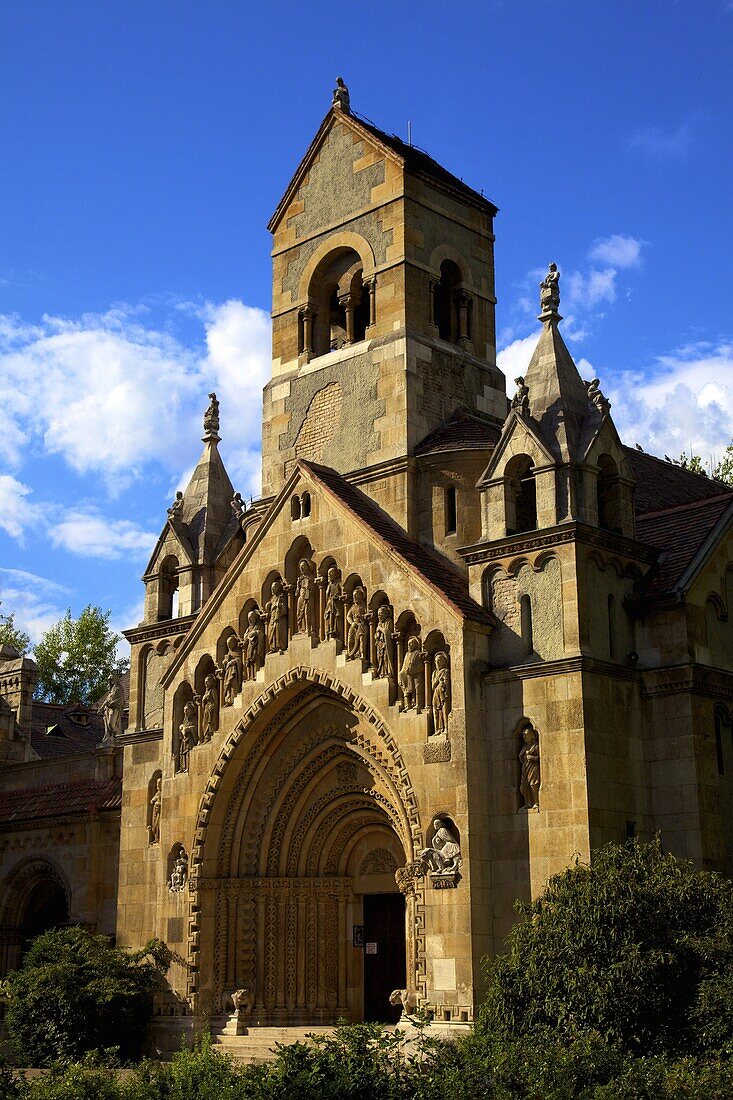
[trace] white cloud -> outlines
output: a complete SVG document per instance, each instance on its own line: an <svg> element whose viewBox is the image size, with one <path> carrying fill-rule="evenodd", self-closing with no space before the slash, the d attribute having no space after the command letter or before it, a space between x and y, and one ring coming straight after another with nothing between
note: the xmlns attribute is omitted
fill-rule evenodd
<svg viewBox="0 0 733 1100"><path fill-rule="evenodd" d="M123 520L108 520L96 512L75 509L66 512L60 520L49 527L49 535L53 545L80 556L108 559L147 557L156 543L157 533L144 531L135 523Z"/></svg>
<svg viewBox="0 0 733 1100"><path fill-rule="evenodd" d="M29 499L32 493L31 488L19 481L10 474L0 474L0 530L4 530L12 538L22 543L27 529L42 524L43 520L42 509Z"/></svg>
<svg viewBox="0 0 733 1100"><path fill-rule="evenodd" d="M613 234L605 238L598 239L589 251L589 258L593 261L609 265L617 269L637 266L640 261L643 242L633 237L619 234Z"/></svg>
<svg viewBox="0 0 733 1100"><path fill-rule="evenodd" d="M505 374L508 391L513 394L514 390L513 380L519 376L525 374L530 360L539 338L539 331L522 338L516 339L497 354L497 366Z"/></svg>
<svg viewBox="0 0 733 1100"><path fill-rule="evenodd" d="M200 429L208 390L216 389L220 397L227 459L235 476L246 477L250 491L258 468L262 386L269 372L269 317L265 312L232 300L221 305L204 304L194 314L203 324L199 347L192 349L165 330L145 326L148 307L117 305L103 314L84 315L77 320L44 317L40 325L28 325L11 316L0 316L0 426L8 464L19 467L30 445L59 456L76 472L101 474L109 493L116 494L154 463L173 473L190 461L191 443Z"/></svg>
<svg viewBox="0 0 733 1100"><path fill-rule="evenodd" d="M23 570L0 568L0 597L3 613L15 612L15 625L28 633L33 642L37 642L43 633L58 621L63 615L67 606L63 598L70 594L67 588L45 578Z"/></svg>

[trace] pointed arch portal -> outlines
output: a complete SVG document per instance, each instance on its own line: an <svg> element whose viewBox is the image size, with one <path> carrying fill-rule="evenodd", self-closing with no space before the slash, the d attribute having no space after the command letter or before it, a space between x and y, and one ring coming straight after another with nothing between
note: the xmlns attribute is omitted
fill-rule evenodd
<svg viewBox="0 0 733 1100"><path fill-rule="evenodd" d="M392 989L424 986L424 917L420 887L403 897L395 882L395 870L413 860L422 840L415 798L397 745L377 713L348 687L324 672L300 667L287 673L254 703L224 747L201 803L192 862L190 929L190 991L199 1012L220 1014L225 991L247 987L254 996L253 1023L326 1023L340 1018L392 1020L396 1011L387 1000Z"/></svg>

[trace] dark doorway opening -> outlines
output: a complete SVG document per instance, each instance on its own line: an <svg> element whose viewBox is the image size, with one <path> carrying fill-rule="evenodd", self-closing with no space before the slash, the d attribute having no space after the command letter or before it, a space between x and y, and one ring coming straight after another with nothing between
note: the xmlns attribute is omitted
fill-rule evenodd
<svg viewBox="0 0 733 1100"><path fill-rule="evenodd" d="M64 890L58 883L51 881L42 881L34 889L28 901L21 927L23 955L35 938L44 932L67 924L69 919L68 904Z"/></svg>
<svg viewBox="0 0 733 1100"><path fill-rule="evenodd" d="M401 1005L391 1006L388 999L394 989L406 987L405 910L405 899L401 893L365 894L363 900L364 924L364 1021L391 1023L397 1022L401 1013Z"/></svg>

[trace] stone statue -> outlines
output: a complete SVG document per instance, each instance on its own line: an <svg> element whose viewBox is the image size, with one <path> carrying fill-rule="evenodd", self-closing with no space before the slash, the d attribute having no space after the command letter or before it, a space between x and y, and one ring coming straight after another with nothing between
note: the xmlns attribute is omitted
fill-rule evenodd
<svg viewBox="0 0 733 1100"><path fill-rule="evenodd" d="M269 651L284 653L288 645L288 601L283 582L279 580L274 580L271 586L271 598L266 605L266 609L268 623L267 638Z"/></svg>
<svg viewBox="0 0 733 1100"><path fill-rule="evenodd" d="M357 659L366 660L368 653L368 626L366 598L366 592L360 585L353 590L352 603L347 612L346 618L347 628L347 638L346 643L347 659Z"/></svg>
<svg viewBox="0 0 733 1100"><path fill-rule="evenodd" d="M299 563L299 573L296 585L296 632L311 635L313 632L313 610L315 590L315 580L310 562L306 559L302 559Z"/></svg>
<svg viewBox="0 0 733 1100"><path fill-rule="evenodd" d="M447 734L447 724L450 707L450 676L448 656L443 650L435 653L434 664L434 669L431 682L432 690L432 706L434 730L435 734L443 735Z"/></svg>
<svg viewBox="0 0 733 1100"><path fill-rule="evenodd" d="M515 379L515 383L517 390L511 402L511 408L517 410L521 414L529 414L529 388L525 383L524 376L520 376Z"/></svg>
<svg viewBox="0 0 733 1100"><path fill-rule="evenodd" d="M183 892L187 880L188 870L188 857L184 847L180 845L177 857L175 860L170 878L168 883L170 892Z"/></svg>
<svg viewBox="0 0 733 1100"><path fill-rule="evenodd" d="M460 847L456 838L443 819L435 818L432 825L435 831L431 846L422 851L420 858L432 873L443 874L450 874L458 871L460 863Z"/></svg>
<svg viewBox="0 0 733 1100"><path fill-rule="evenodd" d="M338 76L336 80L336 87L333 92L332 107L338 108L350 114L350 95L342 77Z"/></svg>
<svg viewBox="0 0 733 1100"><path fill-rule="evenodd" d="M122 732L123 714L125 703L124 693L119 678L115 676L110 676L108 690L103 699L101 705L104 728L103 744L113 743Z"/></svg>
<svg viewBox="0 0 733 1100"><path fill-rule="evenodd" d="M241 690L242 682L242 662L240 642L237 636L233 634L228 637L226 644L226 651L222 663L222 706L229 706L233 704L234 700Z"/></svg>
<svg viewBox="0 0 733 1100"><path fill-rule="evenodd" d="M559 284L560 274L555 263L550 263L547 274L540 284L540 309L541 313L550 312L557 313L559 308L560 299Z"/></svg>
<svg viewBox="0 0 733 1100"><path fill-rule="evenodd" d="M265 634L262 616L258 608L250 610L247 617L248 627L243 639L244 655L244 674L247 680L255 680L258 670L264 665L265 647Z"/></svg>
<svg viewBox="0 0 733 1100"><path fill-rule="evenodd" d="M178 772L187 772L189 767L189 756L191 748L197 743L197 709L194 701L187 701L183 709L183 719L179 727L179 743L177 767Z"/></svg>
<svg viewBox="0 0 733 1100"><path fill-rule="evenodd" d="M539 738L537 730L529 724L522 731L522 746L519 753L520 773L519 792L525 807L529 809L539 808L540 774L540 759Z"/></svg>
<svg viewBox="0 0 733 1100"><path fill-rule="evenodd" d="M233 990L224 992L222 996L222 1006L223 1012L227 1014L232 1012L249 1015L254 1007L254 994L247 988Z"/></svg>
<svg viewBox="0 0 733 1100"><path fill-rule="evenodd" d="M184 505L183 492L178 490L174 501L167 511L168 515L171 520L178 516L180 516L183 510Z"/></svg>
<svg viewBox="0 0 733 1100"><path fill-rule="evenodd" d="M160 840L161 808L162 800L162 779L158 777L156 783L156 787L153 796L150 800L150 809L149 844L158 844Z"/></svg>
<svg viewBox="0 0 733 1100"><path fill-rule="evenodd" d="M602 415L607 414L612 404L605 397L600 390L598 378L594 378L589 382L585 383L589 400L590 400Z"/></svg>
<svg viewBox="0 0 733 1100"><path fill-rule="evenodd" d="M235 492L231 502L231 508L235 516L239 519L244 511L246 510L246 505L241 495L239 492Z"/></svg>
<svg viewBox="0 0 733 1100"><path fill-rule="evenodd" d="M406 649L399 675L399 684L402 694L402 710L405 711L414 708L420 713L420 685L423 674L424 656L420 646L420 640L412 635L408 640Z"/></svg>
<svg viewBox="0 0 733 1100"><path fill-rule="evenodd" d="M375 629L375 670L377 678L395 679L393 655L393 616L392 609L389 604L384 603L377 609L377 623Z"/></svg>
<svg viewBox="0 0 733 1100"><path fill-rule="evenodd" d="M219 402L214 392L208 394L209 400L209 405L204 414L203 422L204 432L207 434L218 434L219 430Z"/></svg>
<svg viewBox="0 0 733 1100"><path fill-rule="evenodd" d="M325 591L325 607L324 614L326 639L341 639L341 605L345 599L338 569L333 566L328 569Z"/></svg>
<svg viewBox="0 0 733 1100"><path fill-rule="evenodd" d="M202 716L201 729L201 738L202 742L210 741L214 733L218 728L219 708L219 697L217 681L214 675L210 674L205 677L205 689L201 699Z"/></svg>
<svg viewBox="0 0 733 1100"><path fill-rule="evenodd" d="M414 1012L417 1005L417 998L415 993L411 993L406 989L394 989L389 997L389 1004L393 1006L401 1006L403 1016L407 1016Z"/></svg>

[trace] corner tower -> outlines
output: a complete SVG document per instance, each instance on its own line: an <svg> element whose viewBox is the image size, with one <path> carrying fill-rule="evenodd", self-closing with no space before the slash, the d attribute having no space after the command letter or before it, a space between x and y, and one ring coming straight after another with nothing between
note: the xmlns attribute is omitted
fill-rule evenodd
<svg viewBox="0 0 733 1100"><path fill-rule="evenodd" d="M409 528L411 490L407 467L418 443L460 409L502 424L506 414L505 381L495 365L493 220L498 208L424 153L353 114L342 86L268 225L273 235L273 374L264 394L263 495L268 496L279 490L297 458L311 459L347 474L359 472L359 482Z"/></svg>

